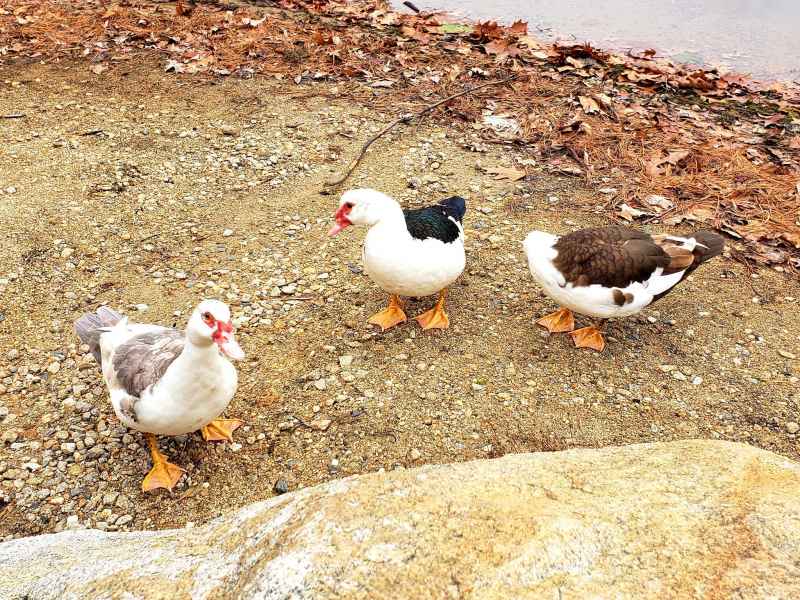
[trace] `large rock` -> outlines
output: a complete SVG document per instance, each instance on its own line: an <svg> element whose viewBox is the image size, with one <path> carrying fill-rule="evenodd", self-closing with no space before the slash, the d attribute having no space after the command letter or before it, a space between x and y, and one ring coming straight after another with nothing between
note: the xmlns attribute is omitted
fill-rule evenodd
<svg viewBox="0 0 800 600"><path fill-rule="evenodd" d="M736 443L690 441L616 448L507 456L500 459L353 477L255 504L196 529L116 534L84 530L17 540L0 545L0 599L194 598L341 599L462 598L565 599L606 598L800 598L800 465L779 456Z"/></svg>

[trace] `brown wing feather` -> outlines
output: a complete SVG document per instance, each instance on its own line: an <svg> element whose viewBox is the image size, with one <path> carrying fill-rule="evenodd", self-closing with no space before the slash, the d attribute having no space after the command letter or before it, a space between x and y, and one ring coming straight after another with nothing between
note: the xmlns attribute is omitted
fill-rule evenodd
<svg viewBox="0 0 800 600"><path fill-rule="evenodd" d="M561 237L554 246L559 253L553 262L568 282L578 285L600 284L606 287L625 288L633 282L646 281L658 267L667 268L671 261L670 256L646 233L620 226L613 226L602 228L590 228L577 231Z"/></svg>
<svg viewBox="0 0 800 600"><path fill-rule="evenodd" d="M671 274L676 272L685 270L692 265L695 259L695 255L687 249L672 245L663 245L662 248L669 257L670 261L668 266L664 270L664 274Z"/></svg>
<svg viewBox="0 0 800 600"><path fill-rule="evenodd" d="M158 381L172 363L182 352L184 345L184 333L174 329L164 328L160 330L136 335L116 349L113 356L113 364L118 382L132 396L139 397L144 390Z"/></svg>

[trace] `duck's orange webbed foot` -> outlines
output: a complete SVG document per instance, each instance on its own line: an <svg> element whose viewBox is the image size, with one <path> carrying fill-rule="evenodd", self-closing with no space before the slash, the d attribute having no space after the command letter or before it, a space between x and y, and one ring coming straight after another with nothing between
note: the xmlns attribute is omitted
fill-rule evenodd
<svg viewBox="0 0 800 600"><path fill-rule="evenodd" d="M402 308L402 303L397 295L392 295L390 298L389 306L383 310L370 317L369 323L380 326L382 331L386 331L388 329L406 321L407 317Z"/></svg>

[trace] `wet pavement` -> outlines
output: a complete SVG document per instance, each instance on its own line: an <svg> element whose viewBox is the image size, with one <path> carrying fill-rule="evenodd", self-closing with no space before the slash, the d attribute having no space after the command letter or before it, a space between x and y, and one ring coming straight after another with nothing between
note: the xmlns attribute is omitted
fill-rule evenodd
<svg viewBox="0 0 800 600"><path fill-rule="evenodd" d="M749 74L761 79L800 80L800 0L606 0L599 2L592 0L516 0L420 0L414 2L422 10L444 9L456 15L483 20L492 19L510 23L516 19L528 21L530 33L551 40L590 42L604 48L641 50L654 47L660 54L681 62L701 64ZM401 0L393 0L395 6L401 6Z"/></svg>

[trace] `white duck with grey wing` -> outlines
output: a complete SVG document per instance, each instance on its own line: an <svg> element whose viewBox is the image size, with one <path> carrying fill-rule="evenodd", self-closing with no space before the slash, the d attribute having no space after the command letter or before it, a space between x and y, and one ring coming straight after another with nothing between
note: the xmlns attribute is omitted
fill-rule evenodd
<svg viewBox="0 0 800 600"><path fill-rule="evenodd" d="M135 404L136 422L125 422L128 426L142 431L155 432L164 435L179 435L199 430L223 412L234 396L237 388L238 376L235 367L221 355L215 345L199 347L187 342L182 353L168 368L160 380L145 390ZM163 402L168 397L171 402Z"/></svg>
<svg viewBox="0 0 800 600"><path fill-rule="evenodd" d="M179 435L198 430L222 413L235 395L238 379L236 368L223 356L211 337L211 329L202 322L200 314L204 311L199 307L192 315L187 326L183 349L158 380L145 388L138 397L131 395L120 382L114 360L116 351L135 336L149 333L158 334L168 330L160 326L140 324L128 324L126 318L101 336L102 366L112 405L117 415L126 426L140 431L165 435ZM218 303L217 310L224 304Z"/></svg>

